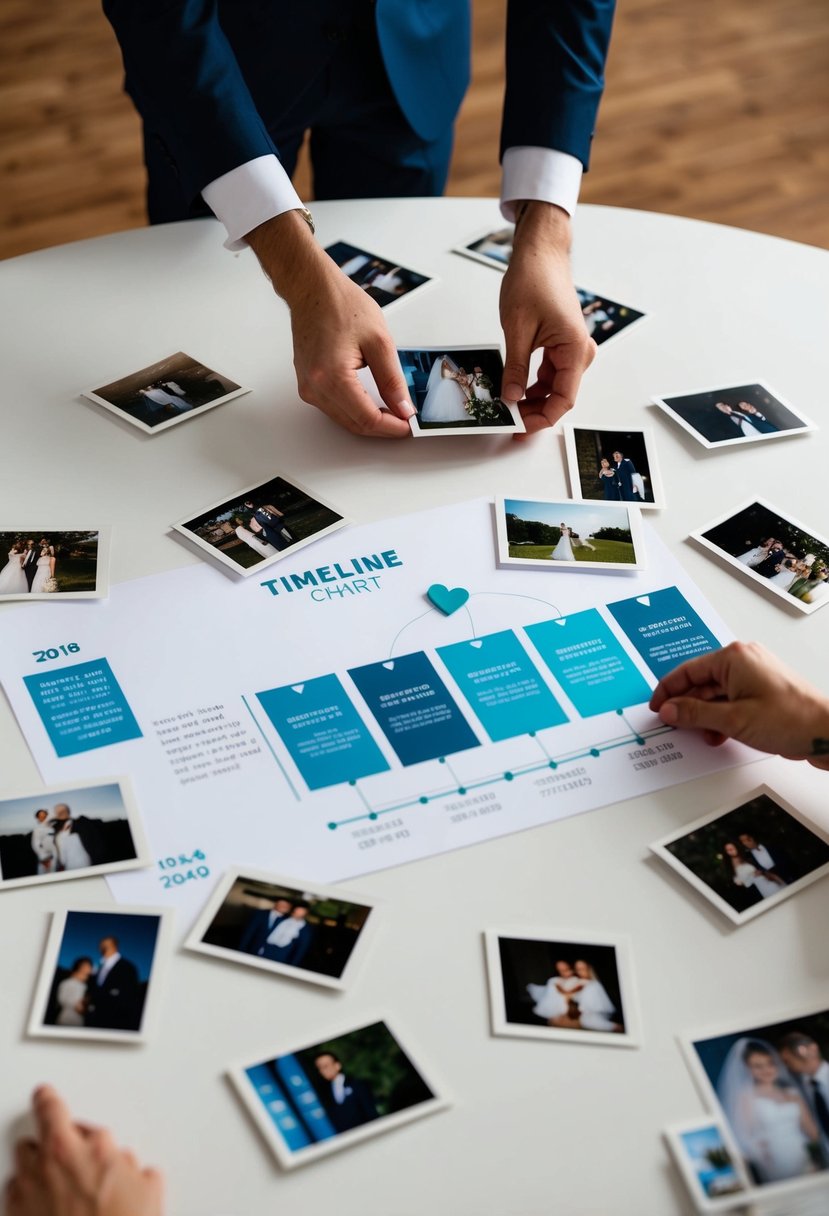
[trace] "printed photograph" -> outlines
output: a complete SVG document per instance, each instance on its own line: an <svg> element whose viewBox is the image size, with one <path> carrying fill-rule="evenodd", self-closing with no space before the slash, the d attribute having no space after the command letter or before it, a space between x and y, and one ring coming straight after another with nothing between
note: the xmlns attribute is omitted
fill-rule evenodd
<svg viewBox="0 0 829 1216"><path fill-rule="evenodd" d="M571 491L575 499L584 501L625 502L645 508L659 508L666 505L656 460L655 442L651 430L609 430L566 426L564 433Z"/></svg>
<svg viewBox="0 0 829 1216"><path fill-rule="evenodd" d="M54 598L104 598L108 589L108 574L110 529L70 531L44 528L41 523L36 527L0 531L0 600L50 600Z"/></svg>
<svg viewBox="0 0 829 1216"><path fill-rule="evenodd" d="M148 433L154 433L174 425L250 391L229 378L181 352L177 352L154 364L97 388L84 391L83 395L111 410Z"/></svg>
<svg viewBox="0 0 829 1216"><path fill-rule="evenodd" d="M644 548L639 511L608 503L599 505L497 497L495 505L499 564L562 569L640 569L644 564Z"/></svg>
<svg viewBox="0 0 829 1216"><path fill-rule="evenodd" d="M669 1147L697 1208L704 1211L723 1211L733 1206L735 1196L748 1198L750 1184L743 1162L718 1119L704 1118L667 1129L665 1135Z"/></svg>
<svg viewBox="0 0 829 1216"><path fill-rule="evenodd" d="M581 288L575 287L588 333L599 346L628 328L636 322L644 318L645 313Z"/></svg>
<svg viewBox="0 0 829 1216"><path fill-rule="evenodd" d="M575 937L557 935L552 931L521 930L514 933L495 931L485 933L493 1034L501 1035L590 1042L607 1045L638 1046L639 1031L627 942L622 939L596 939L591 935Z"/></svg>
<svg viewBox="0 0 829 1216"><path fill-rule="evenodd" d="M504 404L500 398L503 367L501 352L497 347L473 349L400 349L398 355L416 413L411 422L413 435L454 434L491 434L523 432L525 428L517 407Z"/></svg>
<svg viewBox="0 0 829 1216"><path fill-rule="evenodd" d="M0 800L0 889L139 868L151 864L139 817L127 781L123 780L54 787L30 794Z"/></svg>
<svg viewBox="0 0 829 1216"><path fill-rule="evenodd" d="M304 1045L278 1056L235 1068L228 1074L280 1164L289 1169L443 1108L447 1105L384 1019Z"/></svg>
<svg viewBox="0 0 829 1216"><path fill-rule="evenodd" d="M829 1160L829 1010L821 1009L815 1012L787 1015L775 1021L744 1026L727 1033L697 1036L683 1043L692 1070L706 1098L721 1111L728 1130L746 1164L752 1181L759 1186L796 1182L801 1184L818 1181L825 1186Z"/></svg>
<svg viewBox="0 0 829 1216"><path fill-rule="evenodd" d="M435 280L344 242L335 242L325 250L351 281L361 288L383 308L408 295L416 289Z"/></svg>
<svg viewBox="0 0 829 1216"><path fill-rule="evenodd" d="M757 788L737 804L714 812L651 845L651 849L736 924L744 923L829 873L829 842L794 807L768 786Z"/></svg>
<svg viewBox="0 0 829 1216"><path fill-rule="evenodd" d="M295 482L277 475L268 481L242 490L196 515L171 526L233 570L244 575L255 573L344 526L348 521L332 507Z"/></svg>
<svg viewBox="0 0 829 1216"><path fill-rule="evenodd" d="M815 427L762 382L724 388L717 388L686 395L657 397L651 398L657 405L708 449L730 444L747 443L806 432Z"/></svg>
<svg viewBox="0 0 829 1216"><path fill-rule="evenodd" d="M503 271L508 267L512 253L514 232L514 225L506 225L474 239L467 244L457 247L453 251Z"/></svg>
<svg viewBox="0 0 829 1216"><path fill-rule="evenodd" d="M753 500L691 535L693 539L714 553L754 583L768 590L802 612L812 613L829 601L829 541L762 500Z"/></svg>
<svg viewBox="0 0 829 1216"><path fill-rule="evenodd" d="M312 890L258 871L234 869L225 875L186 941L187 949L330 987L343 988L352 976L356 957L364 951L372 909L369 904L351 899L340 888L322 889L317 885Z"/></svg>
<svg viewBox="0 0 829 1216"><path fill-rule="evenodd" d="M145 1040L155 1011L161 955L166 951L169 925L165 913L150 909L112 909L55 911L29 1026L29 1035L40 1036L136 1042Z"/></svg>

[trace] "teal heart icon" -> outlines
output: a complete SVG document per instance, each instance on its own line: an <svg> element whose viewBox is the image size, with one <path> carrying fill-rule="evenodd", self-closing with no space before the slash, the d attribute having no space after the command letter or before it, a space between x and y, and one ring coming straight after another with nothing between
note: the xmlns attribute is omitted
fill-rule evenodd
<svg viewBox="0 0 829 1216"><path fill-rule="evenodd" d="M448 616L452 614L465 605L469 598L469 593L466 589L459 587L450 589L442 584L432 584L427 591L427 596L434 606Z"/></svg>

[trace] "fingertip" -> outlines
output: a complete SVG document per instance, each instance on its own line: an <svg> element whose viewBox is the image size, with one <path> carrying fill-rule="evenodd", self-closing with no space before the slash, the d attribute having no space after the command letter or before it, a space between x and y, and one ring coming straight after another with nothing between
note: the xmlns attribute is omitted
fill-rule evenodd
<svg viewBox="0 0 829 1216"><path fill-rule="evenodd" d="M676 725L679 717L679 709L675 702L671 701L666 701L659 709L658 713L661 720L667 725Z"/></svg>
<svg viewBox="0 0 829 1216"><path fill-rule="evenodd" d="M516 405L524 397L525 387L516 381L509 381L502 386L501 398L505 405Z"/></svg>
<svg viewBox="0 0 829 1216"><path fill-rule="evenodd" d="M407 421L416 414L416 410L410 400L404 399L387 403L389 411L402 420Z"/></svg>

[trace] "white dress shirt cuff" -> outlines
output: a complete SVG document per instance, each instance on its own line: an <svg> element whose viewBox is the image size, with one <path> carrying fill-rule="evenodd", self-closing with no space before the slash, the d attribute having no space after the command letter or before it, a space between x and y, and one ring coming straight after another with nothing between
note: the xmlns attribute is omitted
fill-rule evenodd
<svg viewBox="0 0 829 1216"><path fill-rule="evenodd" d="M583 167L581 161L569 154L548 148L527 146L514 146L505 151L502 161L501 213L506 220L515 222L515 204L522 199L538 200L555 204L572 216L575 211L580 189Z"/></svg>
<svg viewBox="0 0 829 1216"><path fill-rule="evenodd" d="M269 154L254 159L234 169L211 182L202 190L202 197L227 230L226 248L235 251L246 247L245 235L267 220L290 210L302 208L303 204L295 190L288 175L275 155Z"/></svg>

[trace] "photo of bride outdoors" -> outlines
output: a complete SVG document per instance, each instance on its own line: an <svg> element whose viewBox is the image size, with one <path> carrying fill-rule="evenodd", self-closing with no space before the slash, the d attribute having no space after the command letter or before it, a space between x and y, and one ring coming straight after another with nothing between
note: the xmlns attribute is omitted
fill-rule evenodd
<svg viewBox="0 0 829 1216"><path fill-rule="evenodd" d="M500 400L503 362L499 348L459 349L421 349L398 349L398 354L411 397L417 413L412 422L417 431L524 431L519 415Z"/></svg>
<svg viewBox="0 0 829 1216"><path fill-rule="evenodd" d="M639 515L637 510L619 506L524 500L507 498L496 502L500 561L506 564L545 565L549 563L565 568L579 565L634 568L639 565L641 552Z"/></svg>
<svg viewBox="0 0 829 1216"><path fill-rule="evenodd" d="M106 571L101 560L99 531L45 531L39 527L27 530L0 531L0 599L46 598L55 595L71 595L91 597L105 594Z"/></svg>

